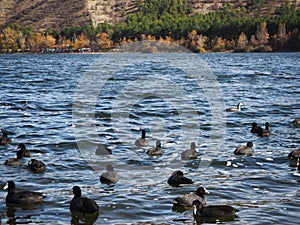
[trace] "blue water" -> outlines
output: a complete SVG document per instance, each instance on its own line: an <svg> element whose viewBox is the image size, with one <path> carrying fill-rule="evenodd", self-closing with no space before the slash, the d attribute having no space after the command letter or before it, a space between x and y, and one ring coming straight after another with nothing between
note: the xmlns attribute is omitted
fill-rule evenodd
<svg viewBox="0 0 300 225"><path fill-rule="evenodd" d="M296 162L287 158L288 153L300 146L300 129L293 127L292 121L300 116L300 53L236 54L229 53L192 55L184 53L158 54L77 55L0 55L0 128L8 131L12 144L0 147L0 163L15 156L17 145L23 142L31 152L31 157L44 161L48 169L42 174L33 174L26 169L28 159L24 159L24 167L8 167L0 164L0 183L10 180L14 180L18 190L30 189L44 193L47 197L43 205L31 208L6 207L5 201L6 191L0 191L0 211L2 224L77 224L83 221L71 217L69 206L72 196L72 186L77 185L81 187L83 195L93 198L101 207L100 215L96 221L87 221L92 224L193 224L192 210L178 212L172 210L172 199L178 196L196 190L198 186L205 186L211 193L207 198L207 204L229 204L239 209L238 218L227 224L293 224L300 219L300 194L299 189L300 173L295 169ZM135 148L134 141L140 137L140 128L146 128L150 147L155 145L155 139L161 139L164 154L160 157L150 157L145 153L148 148L142 149ZM166 182L171 173L179 168L196 183L180 187L171 187ZM99 177L107 164L113 164L121 180L115 185L100 184ZM270 121L271 137L261 138L250 133L251 124L254 120L261 126ZM191 141L195 141L200 155L197 160L181 161L180 153L189 147ZM234 156L234 148L253 140L255 153L253 157ZM93 153L100 142L112 149L113 154L108 156L97 156ZM244 103L240 113L227 113L224 108L236 106L240 102Z"/></svg>

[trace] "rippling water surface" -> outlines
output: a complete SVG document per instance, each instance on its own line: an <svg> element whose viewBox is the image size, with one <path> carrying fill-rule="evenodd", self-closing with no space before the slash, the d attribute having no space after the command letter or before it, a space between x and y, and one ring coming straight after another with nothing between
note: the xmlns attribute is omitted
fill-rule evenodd
<svg viewBox="0 0 300 225"><path fill-rule="evenodd" d="M300 175L295 166L297 162L288 160L287 154L300 146L300 128L293 127L292 120L300 116L300 53L242 54L205 54L194 56L206 63L194 64L186 54L137 54L126 64L119 59L102 55L0 55L0 128L6 130L14 143L0 147L0 160L1 164L8 158L15 157L17 145L24 142L31 151L31 157L44 161L48 168L44 174L33 174L26 169L27 159L23 159L25 167L9 167L0 165L1 184L14 179L18 190L27 189L43 192L47 197L43 205L31 207L6 207L5 201L6 191L0 191L0 211L2 224L76 224L84 221L70 215L69 203L72 198L72 185L80 185L83 195L94 198L102 209L95 224L193 224L192 210L178 212L172 210L172 199L182 194L193 191L199 186L205 186L212 194L206 197L208 204L229 204L239 209L238 218L227 224L293 224L300 219L300 193L299 187ZM146 128L150 146L154 146L156 138L161 140L164 153L161 157L150 157L145 153L147 149L137 149L133 142L140 137L140 128ZM174 188L168 185L166 181L174 169L179 169L196 182L192 185ZM113 164L120 177L119 183L112 185L101 184L98 179L107 164ZM268 120L272 136L266 138L260 138L250 133L251 124L254 120L262 126ZM233 154L234 148L249 141L254 141L255 156L251 157L238 157ZM189 147L191 141L195 141L200 155L197 160L180 161L180 153ZM93 153L100 142L112 149L113 154L108 156L98 156ZM238 102L245 103L240 113L225 113L225 107L235 107ZM205 72L210 76L192 77L182 68L183 64L195 74ZM122 55L124 61L133 56Z"/></svg>

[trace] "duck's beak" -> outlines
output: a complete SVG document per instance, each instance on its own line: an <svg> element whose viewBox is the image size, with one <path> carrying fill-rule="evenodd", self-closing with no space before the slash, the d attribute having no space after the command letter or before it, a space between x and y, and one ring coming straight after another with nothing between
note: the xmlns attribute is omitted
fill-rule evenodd
<svg viewBox="0 0 300 225"><path fill-rule="evenodd" d="M210 192L205 188L204 187L205 193L206 194L210 194Z"/></svg>
<svg viewBox="0 0 300 225"><path fill-rule="evenodd" d="M8 183L3 187L3 191L4 190L8 189Z"/></svg>

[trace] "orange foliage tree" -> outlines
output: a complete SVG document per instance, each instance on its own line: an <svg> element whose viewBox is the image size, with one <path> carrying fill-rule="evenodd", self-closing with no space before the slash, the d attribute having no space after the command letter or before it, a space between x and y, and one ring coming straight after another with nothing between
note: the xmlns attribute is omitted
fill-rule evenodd
<svg viewBox="0 0 300 225"><path fill-rule="evenodd" d="M99 45L101 50L107 51L108 50L111 48L112 44L111 40L109 38L107 33L103 32L97 35L97 42ZM125 41L126 43L126 38Z"/></svg>
<svg viewBox="0 0 300 225"><path fill-rule="evenodd" d="M77 50L79 49L88 47L90 42L86 35L82 33L80 36L75 39L74 44L74 49Z"/></svg>

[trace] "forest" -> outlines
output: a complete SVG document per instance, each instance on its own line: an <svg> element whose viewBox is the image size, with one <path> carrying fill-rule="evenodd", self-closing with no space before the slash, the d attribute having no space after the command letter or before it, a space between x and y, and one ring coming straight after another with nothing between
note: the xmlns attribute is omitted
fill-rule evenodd
<svg viewBox="0 0 300 225"><path fill-rule="evenodd" d="M50 28L44 31L38 31L30 26L25 26L18 24L8 24L0 25L0 53L22 53L81 52L85 51L100 52L105 52L124 44L142 40L147 40L151 41L158 40L179 44L189 49L194 52L218 52L222 51L245 52L297 51L300 51L300 9L297 9L293 4L286 3L281 7L275 15L267 17L259 17L255 18L248 16L245 8L234 8L229 5L224 5L222 9L202 15L203 14L193 14L193 9L188 6L187 0L148 0L138 2L138 12L128 15L126 21L113 24L103 23L95 27L90 23L77 27L69 27L59 31ZM148 51L155 52L155 48Z"/></svg>

